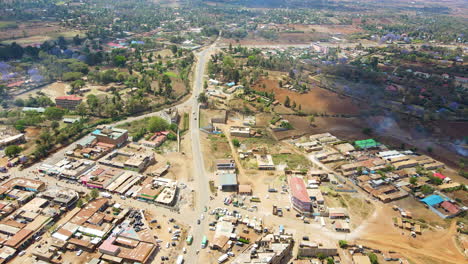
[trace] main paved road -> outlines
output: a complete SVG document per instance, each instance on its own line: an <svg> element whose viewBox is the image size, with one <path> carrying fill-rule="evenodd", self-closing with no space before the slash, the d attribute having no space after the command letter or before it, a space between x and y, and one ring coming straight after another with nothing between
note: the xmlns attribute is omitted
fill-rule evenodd
<svg viewBox="0 0 468 264"><path fill-rule="evenodd" d="M206 49L197 54L197 63L194 76L193 87L193 95L190 100L192 104L192 113L190 125L191 131L191 137L193 160L193 178L196 183L196 198L195 212L197 212L199 217L203 214L204 208L209 202L209 195L210 193L207 174L204 165L204 159L201 150L199 119L199 107L197 99L199 94L203 91L204 76L207 60L209 59L209 55L214 49L214 44ZM202 224L198 225L195 223L197 219L194 219L192 233L194 238L193 245L189 247L186 257L186 263L197 263L198 255L196 251L200 248L203 235L205 234L206 228L205 220L201 220Z"/></svg>

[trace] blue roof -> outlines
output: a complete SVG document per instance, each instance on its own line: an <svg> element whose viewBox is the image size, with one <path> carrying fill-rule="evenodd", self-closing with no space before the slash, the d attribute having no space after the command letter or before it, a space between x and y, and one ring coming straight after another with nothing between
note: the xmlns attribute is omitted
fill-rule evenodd
<svg viewBox="0 0 468 264"><path fill-rule="evenodd" d="M97 129L93 131L92 134L99 134L102 132L98 129Z"/></svg>
<svg viewBox="0 0 468 264"><path fill-rule="evenodd" d="M443 202L444 200L441 196L437 195L432 195L420 200L430 206L436 205Z"/></svg>

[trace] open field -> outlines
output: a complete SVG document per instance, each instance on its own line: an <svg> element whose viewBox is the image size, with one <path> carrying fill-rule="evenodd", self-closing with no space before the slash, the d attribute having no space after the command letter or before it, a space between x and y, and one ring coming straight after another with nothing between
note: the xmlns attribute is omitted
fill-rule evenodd
<svg viewBox="0 0 468 264"><path fill-rule="evenodd" d="M67 83L61 82L54 82L41 88L32 90L22 94L18 96L16 96L16 99L20 98L22 99L26 99L30 96L34 96L39 92L41 92L52 99L56 98L54 97L62 96L66 95L66 91L69 89L69 85Z"/></svg>
<svg viewBox="0 0 468 264"><path fill-rule="evenodd" d="M354 115L359 114L360 108L359 104L351 99L346 97L344 97L330 91L314 87L308 93L302 94L278 87L278 81L274 80L261 80L252 88L258 91L274 92L275 96L275 99L283 103L288 95L292 102L296 102L297 105L301 105L303 112L311 114L314 113L341 114L345 114ZM263 84L265 84L266 88L262 88Z"/></svg>
<svg viewBox="0 0 468 264"><path fill-rule="evenodd" d="M210 135L203 133L201 135L202 146L202 150L204 157L205 167L210 171L215 171L216 167L215 163L216 159L221 159L228 158L232 157L231 153L231 149L227 141L226 137L219 135Z"/></svg>
<svg viewBox="0 0 468 264"><path fill-rule="evenodd" d="M84 32L76 30L72 30L59 26L58 23L52 22L27 22L18 24L16 28L2 29L0 33L0 40L4 43L8 43L15 42L21 45L41 44L45 41L58 38L60 36L67 38L71 38L78 34L79 35Z"/></svg>
<svg viewBox="0 0 468 264"><path fill-rule="evenodd" d="M377 210L379 217L371 221L366 225L362 235L355 241L360 244L377 248L383 251L393 250L398 252L411 260L411 263L422 264L451 263L449 264L462 263L466 261L465 257L458 251L453 237L456 232L456 226L454 220L448 229L438 229L434 230L422 229L422 235L413 238L410 236L409 231L405 231L394 226L392 218L398 215L389 208L381 206Z"/></svg>

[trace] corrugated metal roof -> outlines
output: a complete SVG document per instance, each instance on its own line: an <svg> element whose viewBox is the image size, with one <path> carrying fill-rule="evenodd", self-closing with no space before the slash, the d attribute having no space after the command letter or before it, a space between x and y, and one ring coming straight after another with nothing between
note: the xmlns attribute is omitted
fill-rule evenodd
<svg viewBox="0 0 468 264"><path fill-rule="evenodd" d="M292 195L297 199L301 201L306 203L310 203L311 201L309 196L308 195L304 181L300 178L296 177L292 177L290 180L290 186Z"/></svg>

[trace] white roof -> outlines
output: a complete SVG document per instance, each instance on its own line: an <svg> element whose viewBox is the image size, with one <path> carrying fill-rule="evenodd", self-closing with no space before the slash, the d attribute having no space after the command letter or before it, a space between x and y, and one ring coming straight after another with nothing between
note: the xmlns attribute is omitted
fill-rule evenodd
<svg viewBox="0 0 468 264"><path fill-rule="evenodd" d="M67 241L69 237L65 235L61 234L57 232L56 231L53 235L52 233L52 237L53 237L60 240L65 241Z"/></svg>

